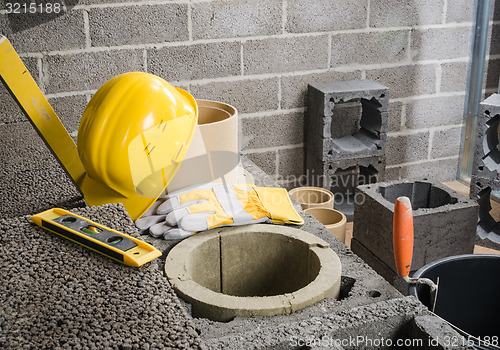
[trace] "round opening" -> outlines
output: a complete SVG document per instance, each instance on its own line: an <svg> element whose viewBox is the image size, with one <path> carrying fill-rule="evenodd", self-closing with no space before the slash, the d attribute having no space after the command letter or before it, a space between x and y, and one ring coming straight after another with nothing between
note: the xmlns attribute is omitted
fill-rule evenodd
<svg viewBox="0 0 500 350"><path fill-rule="evenodd" d="M186 239L174 247L167 256L165 270L167 277L177 293L192 305L192 313L194 317L206 317L213 320L226 321L238 315L274 315L292 312L313 304L326 297L338 298L340 292L341 274L340 260L326 242L304 231L277 225L250 225L203 232Z"/></svg>
<svg viewBox="0 0 500 350"><path fill-rule="evenodd" d="M311 209L307 209L306 212L310 214L316 218L320 222L325 226L330 225L342 224L346 220L345 215L338 211L333 209L321 208L315 208Z"/></svg>
<svg viewBox="0 0 500 350"><path fill-rule="evenodd" d="M311 206L326 206L333 207L333 200L334 194L330 191L322 188L314 187L299 187L293 189L289 191L290 196L294 198L302 205L304 209Z"/></svg>
<svg viewBox="0 0 500 350"><path fill-rule="evenodd" d="M232 106L218 102L205 100L197 100L198 110L198 125L202 125L207 124L219 122L229 118L237 112Z"/></svg>
<svg viewBox="0 0 500 350"><path fill-rule="evenodd" d="M219 249L210 249L219 244L219 238L215 237L205 242L192 251L190 258L190 272L193 277L193 281L213 291L229 295L246 297L265 296L272 296L294 292L306 286L318 276L320 267L318 257L314 254L309 254L309 247L305 242L282 235L271 235L265 232L248 232L244 238L244 242L240 242L242 237L234 236L228 237L220 244ZM216 274L207 273L207 261L220 261L220 273Z"/></svg>

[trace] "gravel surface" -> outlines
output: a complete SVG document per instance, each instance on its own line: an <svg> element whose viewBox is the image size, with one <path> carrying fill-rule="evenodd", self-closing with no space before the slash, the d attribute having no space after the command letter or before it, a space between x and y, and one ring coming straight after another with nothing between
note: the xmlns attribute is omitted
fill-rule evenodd
<svg viewBox="0 0 500 350"><path fill-rule="evenodd" d="M159 259L138 268L128 267L38 227L26 216L16 218L0 219L0 275L2 279L0 286L0 349L34 348L39 349L77 349L81 348L100 349L133 349L174 348L195 349L200 348L200 341L191 318L182 306L162 273ZM99 207L89 207L72 210L73 212L117 230L138 236L136 229L122 206L113 204Z"/></svg>

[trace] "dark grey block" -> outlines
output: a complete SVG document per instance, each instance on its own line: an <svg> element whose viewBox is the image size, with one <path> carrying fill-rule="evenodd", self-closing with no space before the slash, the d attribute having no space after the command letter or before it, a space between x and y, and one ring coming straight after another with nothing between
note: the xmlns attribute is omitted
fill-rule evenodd
<svg viewBox="0 0 500 350"><path fill-rule="evenodd" d="M353 238L351 241L351 249L362 259L380 275L400 292L404 295L408 295L409 291L409 287L408 283L403 280L393 269L388 266L376 256L360 242ZM413 268L410 272L410 276L412 275L417 271Z"/></svg>
<svg viewBox="0 0 500 350"><path fill-rule="evenodd" d="M389 88L370 80L352 80L352 81L310 84L308 91L308 105L306 131L306 138L307 156L330 162L342 159L352 159L362 157L383 156L385 152L389 98Z"/></svg>
<svg viewBox="0 0 500 350"><path fill-rule="evenodd" d="M307 185L312 186L317 186L330 189L335 195L335 208L345 214L349 221L353 221L354 209L354 204L356 200L355 190L358 185L374 183L384 181L385 177L385 156L374 157L370 157L350 159L344 159L333 162L324 162L320 160L313 161L309 158L307 177Z"/></svg>
<svg viewBox="0 0 500 350"><path fill-rule="evenodd" d="M281 178L285 179L294 179L301 176L304 172L304 152L303 147L299 147L295 148L291 148L283 149L278 151L278 174Z"/></svg>
<svg viewBox="0 0 500 350"><path fill-rule="evenodd" d="M23 121L26 121L26 117L22 111L19 107L17 103L8 90L4 83L0 79L0 123L11 123ZM22 60L28 71L33 78L37 84L40 84L40 80L38 62L38 58L27 57L23 57Z"/></svg>
<svg viewBox="0 0 500 350"><path fill-rule="evenodd" d="M491 194L492 190L498 190L499 188L497 180L490 178L483 178L473 175L471 178L470 190L472 199L477 201L479 205L479 214L477 222L477 231L476 243L482 246L494 249L500 249L500 222L495 219L490 213L491 209Z"/></svg>
<svg viewBox="0 0 500 350"><path fill-rule="evenodd" d="M500 246L500 223L492 217L490 213L491 207L490 201L491 197L491 190L500 190L500 152L498 148L499 139L498 130L500 123L500 94L493 94L481 103L476 128L476 141L470 186L470 198L477 201L480 207L477 228L477 244L497 250Z"/></svg>
<svg viewBox="0 0 500 350"><path fill-rule="evenodd" d="M2 349L32 348L36 349L75 348L125 349L154 348L200 349L202 340L196 331L194 321L183 309L180 301L162 273L163 263L157 259L138 268L126 266L37 226L25 215L17 218L0 219L1 256L0 273L8 283L0 283L0 301L2 305L2 329L0 340ZM71 210L77 214L137 238L138 232L121 204L109 204L98 207L88 207Z"/></svg>
<svg viewBox="0 0 500 350"><path fill-rule="evenodd" d="M476 132L476 141L472 171L473 176L483 179L489 179L488 184L492 189L500 189L500 151L498 148L499 140L498 129L500 125L500 94L493 94L480 104L480 109L477 121ZM478 195L478 186L471 186L471 199Z"/></svg>
<svg viewBox="0 0 500 350"><path fill-rule="evenodd" d="M243 53L244 75L303 71L328 68L328 53L325 49L328 45L328 35L322 35L318 36L304 36L280 38L272 38L249 40L243 43Z"/></svg>
<svg viewBox="0 0 500 350"><path fill-rule="evenodd" d="M475 238L478 205L473 201L436 182L426 181L397 181L359 186L356 193L358 199L355 203L353 237L380 260L396 272L394 260L392 237L392 228L395 200L401 196L408 196L411 200L413 209L414 225L414 243L412 269L416 270L426 264L441 258L454 255L473 253Z"/></svg>

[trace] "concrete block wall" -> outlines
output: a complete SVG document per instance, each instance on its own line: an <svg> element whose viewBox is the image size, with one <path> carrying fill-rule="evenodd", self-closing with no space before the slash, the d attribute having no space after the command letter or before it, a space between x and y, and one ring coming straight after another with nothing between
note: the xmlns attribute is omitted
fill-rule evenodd
<svg viewBox="0 0 500 350"><path fill-rule="evenodd" d="M7 14L5 1L0 1L0 32L9 38L70 132L75 132L86 103L99 86L113 76L126 71L146 71L160 76L175 85L187 89L198 98L222 100L237 106L241 117L240 129L241 151L269 173L285 182L291 177L304 174L304 119L307 84L369 78L390 88L391 94L387 143L387 180L427 176L441 181L453 179L457 168L472 20L472 1L430 0L345 1L337 0L155 0L142 1L122 0L65 0L65 10L57 14ZM500 24L494 21L498 11L493 11L491 37L494 42L489 50L486 84L486 93L496 91L500 67L500 51L495 43ZM7 124L27 122L1 86L0 97L0 134L8 133Z"/></svg>

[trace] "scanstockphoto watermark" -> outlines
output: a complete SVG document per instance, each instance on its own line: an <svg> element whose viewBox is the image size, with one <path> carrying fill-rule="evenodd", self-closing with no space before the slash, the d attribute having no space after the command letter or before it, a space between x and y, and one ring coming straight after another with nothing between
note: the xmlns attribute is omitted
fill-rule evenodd
<svg viewBox="0 0 500 350"><path fill-rule="evenodd" d="M382 337L378 338L359 335L355 337L351 336L344 338L334 338L326 336L320 337L322 338L310 337L302 338L294 336L290 338L289 343L290 347L328 347L332 348L337 347L371 348L409 347L414 348L423 347L429 345L422 339L394 339Z"/></svg>
<svg viewBox="0 0 500 350"><path fill-rule="evenodd" d="M498 347L500 343L499 336L488 336L480 338L467 337L459 335L454 336L450 335L441 336L425 339L411 338L401 339L394 339L382 337L372 337L360 335L354 337L352 336L344 338L335 338L324 336L320 338L314 337L307 337L303 338L294 336L290 338L289 343L290 347L326 347L330 348L339 347L370 348L368 349L385 348L441 348L443 347L461 349L465 347L471 347L479 343L486 346L493 346Z"/></svg>

